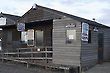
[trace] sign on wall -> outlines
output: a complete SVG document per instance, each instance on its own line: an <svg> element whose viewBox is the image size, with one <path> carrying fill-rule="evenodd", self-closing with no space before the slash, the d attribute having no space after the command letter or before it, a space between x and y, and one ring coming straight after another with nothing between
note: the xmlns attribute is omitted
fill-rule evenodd
<svg viewBox="0 0 110 73"><path fill-rule="evenodd" d="M71 24L66 25L67 28L72 28L76 27L76 24L71 23Z"/></svg>
<svg viewBox="0 0 110 73"><path fill-rule="evenodd" d="M17 30L20 31L24 31L25 29L25 24L23 23L18 23L17 26Z"/></svg>
<svg viewBox="0 0 110 73"><path fill-rule="evenodd" d="M81 37L82 41L88 41L89 28L89 24L85 23L82 23L82 39Z"/></svg>
<svg viewBox="0 0 110 73"><path fill-rule="evenodd" d="M4 17L0 17L0 25L6 25L6 18Z"/></svg>

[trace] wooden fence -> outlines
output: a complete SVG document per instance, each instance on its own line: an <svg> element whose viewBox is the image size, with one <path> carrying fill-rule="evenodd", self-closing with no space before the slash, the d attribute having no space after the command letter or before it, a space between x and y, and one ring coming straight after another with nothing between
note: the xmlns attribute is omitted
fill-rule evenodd
<svg viewBox="0 0 110 73"><path fill-rule="evenodd" d="M26 62L39 63L39 64L42 63L40 64L51 63L52 61L52 56L53 52L52 47L48 46L44 47L35 47L21 48L17 48L16 51L12 52L14 51L9 51L5 52L1 51L1 59L13 60L26 61Z"/></svg>

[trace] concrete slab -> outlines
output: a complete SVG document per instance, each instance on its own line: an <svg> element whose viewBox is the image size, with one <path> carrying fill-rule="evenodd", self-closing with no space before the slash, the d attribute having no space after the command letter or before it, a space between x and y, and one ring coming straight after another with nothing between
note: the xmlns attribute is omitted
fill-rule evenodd
<svg viewBox="0 0 110 73"><path fill-rule="evenodd" d="M99 64L85 72L83 73L110 73L110 62L106 62L108 63Z"/></svg>

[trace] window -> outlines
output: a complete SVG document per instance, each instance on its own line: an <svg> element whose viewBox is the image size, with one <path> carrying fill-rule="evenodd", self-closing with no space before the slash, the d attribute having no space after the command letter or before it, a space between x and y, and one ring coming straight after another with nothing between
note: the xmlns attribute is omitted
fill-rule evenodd
<svg viewBox="0 0 110 73"><path fill-rule="evenodd" d="M34 44L34 30L32 29L27 30L29 31L22 31L21 34L21 42L28 45L29 46L33 46Z"/></svg>
<svg viewBox="0 0 110 73"><path fill-rule="evenodd" d="M34 46L34 30L33 29L29 29L27 32L27 37L28 41L27 45L30 46Z"/></svg>
<svg viewBox="0 0 110 73"><path fill-rule="evenodd" d="M22 32L21 33L21 42L23 43L27 43L27 33L28 32L24 31Z"/></svg>
<svg viewBox="0 0 110 73"><path fill-rule="evenodd" d="M4 17L0 17L0 25L6 25L6 18Z"/></svg>
<svg viewBox="0 0 110 73"><path fill-rule="evenodd" d="M73 30L71 29L66 31L66 35L67 39L66 37L66 43L70 43L71 44L75 39L76 41L76 30Z"/></svg>

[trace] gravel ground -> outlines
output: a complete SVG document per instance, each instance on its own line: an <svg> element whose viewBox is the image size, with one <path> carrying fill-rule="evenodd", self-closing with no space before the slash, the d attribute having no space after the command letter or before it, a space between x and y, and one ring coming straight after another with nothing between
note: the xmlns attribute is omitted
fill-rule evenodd
<svg viewBox="0 0 110 73"><path fill-rule="evenodd" d="M42 68L36 68L38 67L34 68L36 67L32 68L33 67L29 68L26 68L26 66L18 64L6 63L4 63L0 62L0 73L62 73L57 71L46 70Z"/></svg>

